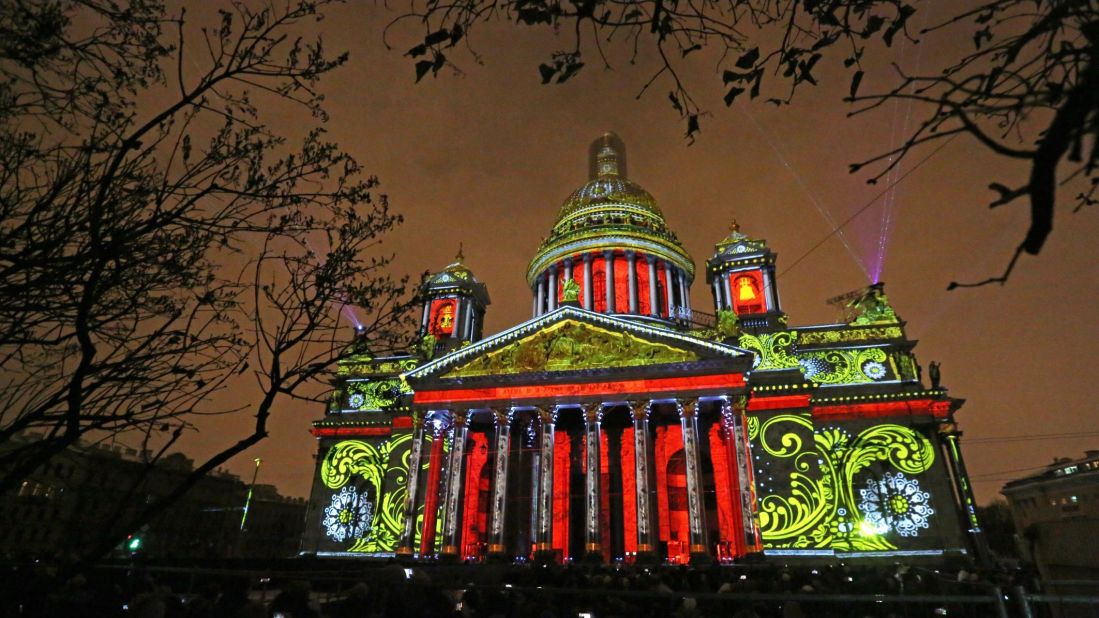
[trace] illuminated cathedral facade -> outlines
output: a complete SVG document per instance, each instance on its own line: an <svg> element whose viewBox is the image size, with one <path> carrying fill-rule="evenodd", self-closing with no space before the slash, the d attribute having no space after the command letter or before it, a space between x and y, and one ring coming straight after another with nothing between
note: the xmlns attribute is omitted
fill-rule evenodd
<svg viewBox="0 0 1099 618"><path fill-rule="evenodd" d="M878 284L838 300L847 313L843 323L790 327L775 281L776 254L763 242L733 227L699 273L650 194L628 178L624 145L611 133L591 144L588 181L568 198L525 274L533 305L531 319L490 336L482 331L490 294L461 259L421 282L423 309L419 345L402 356L379 358L359 353L340 364L333 396L323 419L312 423L319 450L303 552L316 555L383 556L462 561L509 560L685 563L800 556L846 559L971 555L982 544L953 417L963 401L949 396L934 374L926 387L909 338ZM703 278L714 303L702 309L691 307L691 285Z"/></svg>

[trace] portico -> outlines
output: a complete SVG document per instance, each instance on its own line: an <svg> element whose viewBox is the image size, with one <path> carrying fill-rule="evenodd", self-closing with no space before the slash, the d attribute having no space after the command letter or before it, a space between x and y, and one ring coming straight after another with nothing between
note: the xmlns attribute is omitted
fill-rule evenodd
<svg viewBox="0 0 1099 618"><path fill-rule="evenodd" d="M407 477L405 530L397 554L469 559L530 557L546 560L708 560L731 552L740 556L758 545L752 513L743 511L740 493L751 484L745 438L734 429L743 422L744 377L752 357L738 348L690 338L677 332L564 306L527 324L431 362L406 375L415 392L411 419L425 446L429 435L447 437L446 456L432 438L426 472ZM715 464L723 469L729 460L740 463L733 474L714 474ZM489 492L486 500L470 489L486 479ZM422 527L420 547L413 546L415 518ZM434 541L435 517L441 518L442 540ZM720 437L718 444L705 438L710 432ZM435 496L446 496L440 509ZM597 361L601 368L584 366Z"/></svg>

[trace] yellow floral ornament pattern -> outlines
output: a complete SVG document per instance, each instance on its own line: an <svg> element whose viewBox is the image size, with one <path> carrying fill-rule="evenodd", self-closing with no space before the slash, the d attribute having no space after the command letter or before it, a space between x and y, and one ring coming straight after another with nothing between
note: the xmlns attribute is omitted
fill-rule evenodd
<svg viewBox="0 0 1099 618"><path fill-rule="evenodd" d="M754 446L777 460L791 460L792 466L787 479L778 481L774 487L765 486L759 490L759 520L765 548L832 549L844 551L892 550L897 548L877 522L864 521L865 515L858 503L866 497L856 486L856 478L862 473L876 474L883 466L913 476L929 470L934 462L934 450L929 440L909 427L889 423L872 426L851 437L846 431L836 428L815 429L809 414L781 414L761 421L757 430L750 433Z"/></svg>

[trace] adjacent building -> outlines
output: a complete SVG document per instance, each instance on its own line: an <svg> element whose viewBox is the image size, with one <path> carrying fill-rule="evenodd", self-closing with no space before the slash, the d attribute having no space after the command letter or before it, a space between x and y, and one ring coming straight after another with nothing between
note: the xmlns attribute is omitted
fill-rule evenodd
<svg viewBox="0 0 1099 618"><path fill-rule="evenodd" d="M126 526L138 509L173 490L193 468L193 461L180 453L169 454L151 466L136 449L118 446L80 444L57 455L0 500L0 555L12 558L34 558L49 559L82 554L116 526ZM231 473L220 471L205 477L168 510L141 529L133 532L137 541L133 549L153 558L272 558L292 556L297 552L307 505L305 499L282 497L272 485L255 485L242 530L243 511L250 485ZM20 441L31 437L15 438L10 446L17 447Z"/></svg>
<svg viewBox="0 0 1099 618"><path fill-rule="evenodd" d="M1099 538L1099 450L1087 450L1081 459L1059 458L1038 473L1006 483L1001 492L1007 499L1018 535L1017 542L1022 555L1036 564L1044 580L1068 580L1099 579L1099 551L1094 540Z"/></svg>
<svg viewBox="0 0 1099 618"><path fill-rule="evenodd" d="M313 424L319 455L302 551L322 555L397 556L458 560L729 561L745 558L930 558L971 554L982 545L954 421L963 400L950 397L933 370L926 386L904 326L878 284L837 299L845 319L835 324L791 326L776 280L777 253L735 224L700 268L686 251L653 196L628 177L624 144L611 133L590 145L588 180L566 199L549 234L533 254L521 294L531 294L532 318L488 337L482 332L490 294L461 258L422 282L421 343L404 355L377 359L361 348L340 367L326 416ZM693 307L690 289L704 283L713 305Z"/></svg>

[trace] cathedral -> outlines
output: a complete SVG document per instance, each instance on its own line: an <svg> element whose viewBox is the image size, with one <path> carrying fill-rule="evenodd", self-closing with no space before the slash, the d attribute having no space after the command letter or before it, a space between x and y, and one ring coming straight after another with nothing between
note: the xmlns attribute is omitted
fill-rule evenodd
<svg viewBox="0 0 1099 618"><path fill-rule="evenodd" d="M340 363L326 414L311 427L319 448L302 553L323 556L395 557L447 561L575 561L682 564L816 557L835 559L980 557L982 544L954 417L964 400L948 396L932 363L927 386L902 322L877 284L833 300L846 316L840 323L791 327L776 285L776 252L734 224L699 272L649 193L628 178L625 146L610 132L589 147L589 180L569 196L525 273L533 317L496 334L482 332L490 293L459 256L454 263L424 279L419 289L423 305L418 344L399 357L374 357L362 350ZM690 289L703 278L714 305L692 307Z"/></svg>

